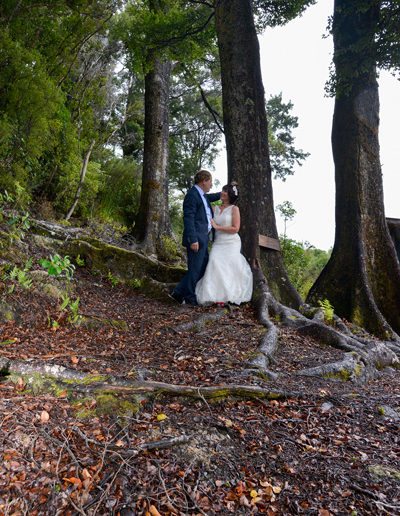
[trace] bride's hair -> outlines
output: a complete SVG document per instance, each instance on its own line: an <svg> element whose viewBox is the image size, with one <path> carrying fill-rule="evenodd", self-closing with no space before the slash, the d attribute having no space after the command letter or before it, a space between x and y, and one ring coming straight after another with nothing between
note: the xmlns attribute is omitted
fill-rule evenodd
<svg viewBox="0 0 400 516"><path fill-rule="evenodd" d="M236 184L228 184L224 186L223 185L222 191L227 192L230 204L236 204L236 203L238 199L238 190Z"/></svg>

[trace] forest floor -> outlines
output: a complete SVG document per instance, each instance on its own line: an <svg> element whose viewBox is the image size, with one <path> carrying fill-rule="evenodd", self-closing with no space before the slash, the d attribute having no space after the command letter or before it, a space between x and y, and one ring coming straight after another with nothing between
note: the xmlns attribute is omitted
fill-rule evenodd
<svg viewBox="0 0 400 516"><path fill-rule="evenodd" d="M294 376L297 370L337 359L341 352L280 328L280 348L272 369L280 374L277 381L267 381L248 373L245 363L255 352L263 331L249 305L224 311L221 317L201 330L180 330L179 326L207 313L215 313L222 309L179 306L170 302L147 298L138 291L89 273L83 268L76 271L73 282L76 295L80 297L79 310L83 315L122 322L93 328L71 324L60 312L57 303L33 289L17 288L6 297L18 311L18 319L1 325L0 355L11 359L40 360L93 374L106 374L124 378L134 378L139 368L148 380L196 386L230 384L253 385L294 392L286 401L225 399L211 401L162 396L143 403L139 412L129 411L129 403L96 405L96 400L85 398L70 399L64 391L57 396L33 393L22 379L13 382L6 376L0 384L0 515L106 514L121 515L211 515L215 514L326 515L400 514L400 455L399 420L385 406L400 411L400 374L393 370L383 371L377 379L363 386L337 379L326 380ZM57 319L58 325L48 323Z"/></svg>

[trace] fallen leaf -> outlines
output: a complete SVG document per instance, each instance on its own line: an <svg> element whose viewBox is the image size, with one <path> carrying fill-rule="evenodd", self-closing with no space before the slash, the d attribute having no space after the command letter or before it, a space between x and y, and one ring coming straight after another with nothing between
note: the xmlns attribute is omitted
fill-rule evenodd
<svg viewBox="0 0 400 516"><path fill-rule="evenodd" d="M92 476L88 470L88 469L85 468L83 469L81 474L84 480L91 479L92 477Z"/></svg>
<svg viewBox="0 0 400 516"><path fill-rule="evenodd" d="M157 413L156 419L157 417L157 421L163 421L169 417L166 414L162 413L158 414Z"/></svg>
<svg viewBox="0 0 400 516"><path fill-rule="evenodd" d="M82 482L79 478L73 477L64 477L63 480L74 485L80 486L82 483Z"/></svg>
<svg viewBox="0 0 400 516"><path fill-rule="evenodd" d="M149 514L150 512L151 516L161 516L161 515L157 509L154 505L150 505L149 510Z"/></svg>
<svg viewBox="0 0 400 516"><path fill-rule="evenodd" d="M71 356L71 360L72 364L78 364L79 362L79 358L76 356Z"/></svg>
<svg viewBox="0 0 400 516"><path fill-rule="evenodd" d="M23 390L25 388L26 384L26 383L22 377L19 377L16 385L16 389L19 390Z"/></svg>
<svg viewBox="0 0 400 516"><path fill-rule="evenodd" d="M40 417L41 422L44 423L48 422L50 418L49 413L47 411L43 410Z"/></svg>

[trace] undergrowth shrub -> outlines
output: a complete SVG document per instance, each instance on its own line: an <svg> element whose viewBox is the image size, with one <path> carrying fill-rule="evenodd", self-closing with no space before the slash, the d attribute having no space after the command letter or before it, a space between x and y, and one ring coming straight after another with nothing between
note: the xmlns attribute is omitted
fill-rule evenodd
<svg viewBox="0 0 400 516"><path fill-rule="evenodd" d="M292 283L304 300L308 292L329 259L330 255L330 251L325 251L315 248L306 242L299 242L285 237L281 237L280 242L284 263L290 279Z"/></svg>

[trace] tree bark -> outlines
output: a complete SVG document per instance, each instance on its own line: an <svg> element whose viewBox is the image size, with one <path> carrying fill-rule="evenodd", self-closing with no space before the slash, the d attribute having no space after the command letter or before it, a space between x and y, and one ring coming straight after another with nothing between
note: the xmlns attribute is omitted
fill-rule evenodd
<svg viewBox="0 0 400 516"><path fill-rule="evenodd" d="M159 254L159 249L162 242L161 236L171 234L168 207L168 191L167 172L169 128L168 119L171 66L170 61L154 57L152 69L145 75L145 127L142 187L140 205L132 233L142 245L147 254Z"/></svg>
<svg viewBox="0 0 400 516"><path fill-rule="evenodd" d="M67 214L65 218L68 222L76 208L77 204L78 204L85 179L88 165L90 158L92 152L95 144L95 140L93 140L90 145L85 154L84 157L81 169L80 178L78 186L73 203Z"/></svg>
<svg viewBox="0 0 400 516"><path fill-rule="evenodd" d="M281 252L258 247L258 237L260 233L278 239L274 210L271 173L267 135L268 134L264 92L260 67L259 45L254 24L251 0L219 0L216 5L216 26L221 66L224 128L228 160L228 173L229 181L234 180L238 182L240 192L241 232L243 252L254 270L261 266L266 276L269 287L276 298L286 304L296 308L301 304L301 299L290 282L284 267Z"/></svg>
<svg viewBox="0 0 400 516"><path fill-rule="evenodd" d="M318 299L328 299L339 316L351 321L384 339L396 339L400 329L400 267L385 219L378 133L379 121L379 105L378 86L376 78L375 39L379 17L379 2L371 0L367 9L360 7L358 1L335 0L333 30L335 50L334 55L337 86L332 133L332 143L335 166L336 196L336 224L335 243L330 260L311 289L307 301L315 304Z"/></svg>

